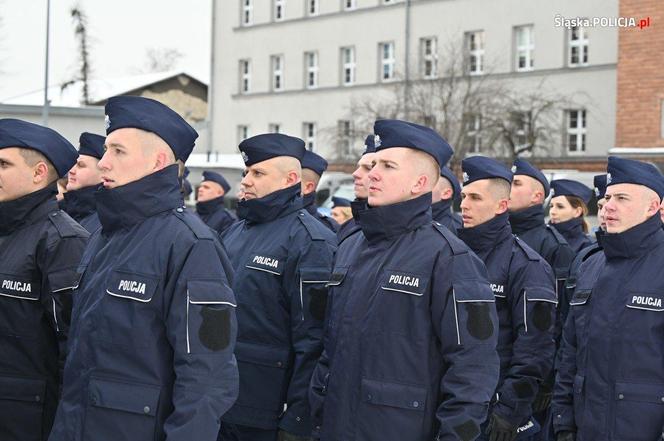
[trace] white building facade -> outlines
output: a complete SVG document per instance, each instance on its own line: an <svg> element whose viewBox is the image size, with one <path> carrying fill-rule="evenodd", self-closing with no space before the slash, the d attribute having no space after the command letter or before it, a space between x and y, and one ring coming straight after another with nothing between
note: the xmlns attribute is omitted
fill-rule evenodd
<svg viewBox="0 0 664 441"><path fill-rule="evenodd" d="M216 2L213 29L213 49L210 134L211 150L233 154L242 138L266 132L280 132L302 137L310 149L330 158L346 133L352 148L360 149L365 133L358 130L350 112L353 102L371 100L390 100L390 88L407 77L412 82L444 77L446 47L461 47L466 73L507 82L516 89L526 91L544 87L549 91L572 98L559 112L560 136L549 141L549 155L563 158L599 157L615 146L616 78L618 28L612 27L567 28L559 25L562 18L591 17L617 17L619 0L562 0L554 2L539 0L225 0ZM470 151L482 153L482 145L479 141Z"/></svg>

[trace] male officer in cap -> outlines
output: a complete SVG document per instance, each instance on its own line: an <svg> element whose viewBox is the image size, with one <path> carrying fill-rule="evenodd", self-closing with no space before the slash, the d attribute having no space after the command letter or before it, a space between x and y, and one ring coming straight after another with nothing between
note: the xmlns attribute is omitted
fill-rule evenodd
<svg viewBox="0 0 664 441"><path fill-rule="evenodd" d="M324 224L327 228L336 233L339 228L339 224L332 218L324 215L318 212L318 208L316 204L316 190L323 173L327 169L328 163L324 158L309 150L305 150L301 165L302 167L302 195L305 209L314 217Z"/></svg>
<svg viewBox="0 0 664 441"><path fill-rule="evenodd" d="M71 291L77 284L76 269L90 234L58 208L56 197L56 179L65 175L76 161L77 151L67 140L51 129L27 122L13 119L0 119L0 354L0 438L4 441L46 440L50 432L58 401L71 313Z"/></svg>
<svg viewBox="0 0 664 441"><path fill-rule="evenodd" d="M483 439L494 441L509 441L515 439L532 439L532 435L537 431L536 422L531 419L533 403L540 384L546 379L552 369L555 350L554 331L556 299L553 274L549 264L522 241L513 236L509 222L508 205L512 174L503 164L484 156L473 156L462 161L464 185L462 191L461 207L464 227L458 231L458 235L485 263L496 302L499 321L498 351L501 361L500 381L490 408L490 417Z"/></svg>
<svg viewBox="0 0 664 441"><path fill-rule="evenodd" d="M365 140L363 153L358 161L356 170L352 174L353 178L354 188L355 200L351 202L351 210L354 217L341 226L337 232L337 236L340 243L351 234L358 231L357 220L361 212L367 208L368 191L370 182L368 176L373 166L373 159L375 155L374 134L369 134Z"/></svg>
<svg viewBox="0 0 664 441"><path fill-rule="evenodd" d="M222 234L223 242L231 258L236 275L233 288L238 298L238 319L239 329L236 353L240 375L240 390L237 403L223 418L221 440L264 441L309 439L312 431L307 394L309 380L322 349L322 333L327 295L326 284L329 280L336 243L336 236L303 208L301 193L301 160L305 151L304 142L300 139L282 134L263 134L246 139L239 145L246 167L241 184L245 196L238 204L239 220Z"/></svg>
<svg viewBox="0 0 664 441"><path fill-rule="evenodd" d="M64 195L64 210L88 231L92 233L101 227L96 209L95 193L101 185L101 170L96 166L104 153L104 146L105 136L85 132L80 135L79 142L78 158L76 163L69 171L68 176L67 191Z"/></svg>
<svg viewBox="0 0 664 441"><path fill-rule="evenodd" d="M461 196L461 188L458 180L452 171L446 166L441 168L441 176L432 192L432 207L433 219L446 227L456 234L457 230L462 227L462 221L460 216L452 211L452 203Z"/></svg>
<svg viewBox="0 0 664 441"><path fill-rule="evenodd" d="M98 165L102 171L103 189L96 194L98 213L102 228L93 234L80 264L81 277L77 292L62 397L50 441L129 441L182 440L213 441L217 438L220 417L233 403L237 395L238 377L233 350L236 333L235 300L231 289L232 269L225 253L213 232L194 214L184 210L176 161L185 161L193 148L197 133L175 112L159 102L142 97L122 96L110 98L106 105L106 151Z"/></svg>
<svg viewBox="0 0 664 441"><path fill-rule="evenodd" d="M362 232L351 235L339 247L331 282L324 352L311 380L310 401L317 424L322 421L321 441L349 441L474 440L480 433L480 426L486 418L487 406L498 380L499 362L495 348L498 331L494 299L483 264L455 235L431 219L431 191L440 175L440 169L452 155L452 149L436 132L426 127L398 120L380 120L375 122L376 148L375 164L370 173L368 207L357 220Z"/></svg>
<svg viewBox="0 0 664 441"><path fill-rule="evenodd" d="M563 335L561 360L556 380L553 410L554 427L559 441L633 440L640 441L661 439L664 428L664 371L662 367L664 360L664 274L661 269L664 258L664 233L658 211L664 191L664 182L658 170L652 164L609 156L604 211L607 232L599 238L604 250L582 263Z"/></svg>
<svg viewBox="0 0 664 441"><path fill-rule="evenodd" d="M196 212L206 224L220 234L237 220L235 216L228 210L224 206L224 196L230 190L230 186L226 180L221 174L211 171L203 171L203 180L198 189L197 194L198 198L196 206Z"/></svg>

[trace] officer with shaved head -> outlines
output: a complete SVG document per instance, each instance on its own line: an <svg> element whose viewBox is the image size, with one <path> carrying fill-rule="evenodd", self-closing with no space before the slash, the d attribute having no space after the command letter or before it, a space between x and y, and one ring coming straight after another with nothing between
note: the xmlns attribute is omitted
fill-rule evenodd
<svg viewBox="0 0 664 441"><path fill-rule="evenodd" d="M369 441L474 440L487 416L487 407L498 381L499 363L496 348L498 325L494 299L484 266L477 256L450 231L431 218L431 192L440 176L440 168L446 164L453 152L445 140L430 128L399 120L378 120L374 126L376 152L373 167L369 173L368 205L357 221L361 231L349 236L340 244L331 280L324 352L314 373L309 397L321 441L357 440Z"/></svg>
<svg viewBox="0 0 664 441"><path fill-rule="evenodd" d="M664 191L664 181L659 171L652 164L610 156L607 169L604 214L606 233L597 237L604 251L581 263L563 334L560 365L556 379L553 407L553 423L558 441L591 440L628 440L641 441L661 439L664 428L663 384L664 342L664 236L659 210Z"/></svg>
<svg viewBox="0 0 664 441"><path fill-rule="evenodd" d="M300 161L305 153L304 140L283 134L263 134L246 139L238 146L246 166L241 185L243 197L238 204L239 221L223 232L222 238L236 273L233 289L238 297L238 317L239 331L236 353L240 375L240 391L237 403L222 419L221 441L292 441L309 439L313 435L307 392L311 374L322 349L322 335L327 297L327 291L336 243L336 235L307 211L300 195L302 170Z"/></svg>

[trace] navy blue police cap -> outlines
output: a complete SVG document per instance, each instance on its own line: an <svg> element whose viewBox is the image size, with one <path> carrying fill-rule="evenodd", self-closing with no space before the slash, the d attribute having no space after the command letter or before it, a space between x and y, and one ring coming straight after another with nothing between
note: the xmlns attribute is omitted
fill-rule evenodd
<svg viewBox="0 0 664 441"><path fill-rule="evenodd" d="M445 166L441 168L441 176L449 181L453 189L453 198L458 200L461 196L461 187L457 178L449 167Z"/></svg>
<svg viewBox="0 0 664 441"><path fill-rule="evenodd" d="M210 181L214 182L218 184L223 188L224 192L228 192L230 190L230 186L226 179L220 174L216 172L210 171L204 171L202 175L203 177L203 181Z"/></svg>
<svg viewBox="0 0 664 441"><path fill-rule="evenodd" d="M317 154L306 149L304 155L301 161L302 168L310 169L320 176L322 176L323 172L328 168L328 162L324 158Z"/></svg>
<svg viewBox="0 0 664 441"><path fill-rule="evenodd" d="M7 118L5 119L0 119L0 149L12 147L31 149L37 151L45 156L51 163L55 169L59 177L64 177L75 164L78 158L78 152L70 142L57 132L49 128L32 123L16 119Z"/></svg>
<svg viewBox="0 0 664 441"><path fill-rule="evenodd" d="M103 136L87 132L83 132L79 138L79 149L78 151L79 155L85 155L94 157L98 159L101 159L104 153L104 147L105 137Z"/></svg>
<svg viewBox="0 0 664 441"><path fill-rule="evenodd" d="M462 160L463 182L466 185L479 180L500 178L511 184L513 177L512 172L503 164L494 159L483 156L472 156Z"/></svg>
<svg viewBox="0 0 664 441"><path fill-rule="evenodd" d="M591 199L593 191L585 185L577 181L566 179L559 179L551 181L552 195L553 197L562 196L573 196L579 198L587 205Z"/></svg>
<svg viewBox="0 0 664 441"><path fill-rule="evenodd" d="M544 198L548 197L550 190L550 186L549 182L543 173L538 169L528 162L522 159L518 158L514 162L512 169L513 175L524 175L529 176L537 180L543 185L544 189Z"/></svg>
<svg viewBox="0 0 664 441"><path fill-rule="evenodd" d="M364 145L365 149L362 155L364 155L370 153L375 153L376 149L375 148L374 140L375 140L375 134L371 134L366 137Z"/></svg>
<svg viewBox="0 0 664 441"><path fill-rule="evenodd" d="M284 156L290 156L296 158L301 162L306 150L304 141L298 138L278 133L270 133L266 134L262 134L251 137L244 140L240 143L239 148L246 167L275 157Z"/></svg>
<svg viewBox="0 0 664 441"><path fill-rule="evenodd" d="M185 162L193 150L198 134L179 114L167 106L155 100L143 97L133 96L117 96L109 98L105 106L105 122L107 135L118 129L125 128L135 128L154 133L166 142L174 153L176 159Z"/></svg>
<svg viewBox="0 0 664 441"><path fill-rule="evenodd" d="M347 199L339 197L334 196L333 198L332 196L333 207L350 207L351 205L351 201Z"/></svg>
<svg viewBox="0 0 664 441"><path fill-rule="evenodd" d="M437 132L430 128L405 121L384 119L382 120L377 120L374 125L374 131L375 135L374 140L376 151L394 147L403 147L410 148L422 151L433 157L438 163L440 167L445 166L453 154L453 151L449 144Z"/></svg>
<svg viewBox="0 0 664 441"><path fill-rule="evenodd" d="M606 192L606 188L607 174L601 174L600 175L596 175L593 179L594 191L595 195L598 200L604 198Z"/></svg>
<svg viewBox="0 0 664 441"><path fill-rule="evenodd" d="M628 183L642 185L647 187L655 191L659 195L660 199L664 196L664 179L658 169L652 164L640 161L621 158L613 156L609 156L607 170L607 187L615 184Z"/></svg>

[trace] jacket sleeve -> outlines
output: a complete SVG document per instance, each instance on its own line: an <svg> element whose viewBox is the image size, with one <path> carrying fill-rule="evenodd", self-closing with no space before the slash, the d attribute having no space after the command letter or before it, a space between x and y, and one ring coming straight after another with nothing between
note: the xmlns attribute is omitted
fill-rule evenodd
<svg viewBox="0 0 664 441"><path fill-rule="evenodd" d="M554 279L550 266L543 260L529 260L514 274L510 284L508 303L511 310L513 343L510 363L505 373L503 382L498 392L498 401L495 406L495 412L514 425L522 425L532 414L531 408L540 384L547 378L552 368L555 350L554 330L556 309L556 298L554 290Z"/></svg>
<svg viewBox="0 0 664 441"><path fill-rule="evenodd" d="M493 293L488 282L484 265L473 253L467 253L441 258L436 264L432 279L432 299L431 310L434 329L440 342L443 356L444 372L440 385L440 395L442 399L436 411L436 416L441 425L436 440L476 439L480 432L480 425L486 420L488 404L497 386L499 374L499 360L496 350L498 331L498 321Z"/></svg>
<svg viewBox="0 0 664 441"><path fill-rule="evenodd" d="M564 328L559 353L558 367L554 386L552 404L552 410L554 430L556 433L560 431L576 431L576 426L574 416L574 384L577 370L576 349L576 332L575 312L574 308L570 308Z"/></svg>
<svg viewBox="0 0 664 441"><path fill-rule="evenodd" d="M231 288L232 274L225 252L215 239L199 239L192 247L187 255L175 282L165 321L169 341L173 349L173 367L175 374L173 390L173 410L164 423L164 432L168 441L188 441L194 439L202 441L216 441L219 430L220 418L233 404L238 395L239 381L236 359L233 354L237 333L237 324L235 312L236 302Z"/></svg>
<svg viewBox="0 0 664 441"><path fill-rule="evenodd" d="M314 369L322 351L323 328L327 299L327 287L332 269L335 249L328 241L312 239L307 235L306 242L301 244L300 253L296 258L295 265L289 273L289 279L285 285L290 303L291 329L291 342L294 355L291 375L287 393L287 408L279 423L281 429L298 436L311 436L313 427L308 399L309 387Z"/></svg>
<svg viewBox="0 0 664 441"><path fill-rule="evenodd" d="M42 292L41 303L46 312L46 316L56 333L58 344L59 354L58 359L60 376L61 380L67 353L67 342L71 321L72 303L72 293L78 285L79 278L77 269L86 246L89 236L86 232L82 232L78 235L69 235L64 237L58 236L50 236L38 256L39 265L42 275Z"/></svg>

